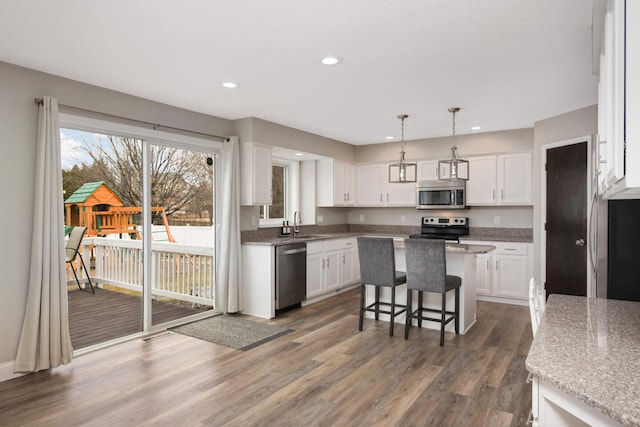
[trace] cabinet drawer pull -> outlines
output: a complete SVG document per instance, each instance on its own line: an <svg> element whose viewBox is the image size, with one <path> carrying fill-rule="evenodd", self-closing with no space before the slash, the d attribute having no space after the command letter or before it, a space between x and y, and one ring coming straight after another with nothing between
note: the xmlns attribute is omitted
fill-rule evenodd
<svg viewBox="0 0 640 427"><path fill-rule="evenodd" d="M517 249L515 248L504 248L505 251L517 251Z"/></svg>

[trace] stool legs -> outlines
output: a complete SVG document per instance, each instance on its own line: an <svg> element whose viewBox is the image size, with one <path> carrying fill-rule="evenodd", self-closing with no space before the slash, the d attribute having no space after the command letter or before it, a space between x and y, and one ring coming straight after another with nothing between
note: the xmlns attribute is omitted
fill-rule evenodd
<svg viewBox="0 0 640 427"><path fill-rule="evenodd" d="M406 307L401 304L397 304L396 299L396 291L395 287L390 287L391 297L390 301L380 301L380 286L374 286L375 290L374 291L375 301L370 304L366 304L366 284L361 282L360 287L360 310L358 327L359 331L363 330L364 311L374 312L375 318L378 321L381 313L389 315L389 320L390 324L389 329L389 335L393 337L394 331L395 316L396 317L406 311ZM388 311L385 309L389 307Z"/></svg>
<svg viewBox="0 0 640 427"><path fill-rule="evenodd" d="M394 322L396 314L395 305L395 297L396 293L395 291L395 287L391 287L391 298L390 319L390 329L389 336L393 337L394 329Z"/></svg>
<svg viewBox="0 0 640 427"><path fill-rule="evenodd" d="M361 282L360 287L360 302L359 323L359 328L358 326L359 331L363 331L363 318L365 307L365 284Z"/></svg>
<svg viewBox="0 0 640 427"><path fill-rule="evenodd" d="M405 323L404 339L408 339L411 323L414 318L418 320L418 326L422 328L422 320L426 320L435 321L440 323L440 346L444 346L445 330L446 325L453 320L456 334L459 334L460 293L460 289L456 287L455 292L455 313L447 312L446 307L446 293L441 294L441 308L440 310L423 307L423 291L418 291L418 305L415 311L411 310L413 295L413 290L407 288L407 309ZM440 314L436 317L430 317L425 313L429 312ZM447 315L451 316L447 319Z"/></svg>
<svg viewBox="0 0 640 427"><path fill-rule="evenodd" d="M454 322L455 328L455 333L459 335L459 327L460 299L460 289L459 287L455 289L455 324Z"/></svg>
<svg viewBox="0 0 640 427"><path fill-rule="evenodd" d="M405 323L404 338L408 340L409 331L410 326L411 328L411 322L413 317L412 308L412 295L413 291L409 289L407 289L407 310L405 316Z"/></svg>
<svg viewBox="0 0 640 427"><path fill-rule="evenodd" d="M421 328L422 328L422 312L421 312L423 305L423 293L422 291L418 291L418 309L421 310L417 313L419 314L417 321L418 319L418 327Z"/></svg>
<svg viewBox="0 0 640 427"><path fill-rule="evenodd" d="M444 342L445 330L446 322L445 324L446 310L446 293L442 293L444 294L441 294L442 300L441 314L440 327L440 346L443 346Z"/></svg>

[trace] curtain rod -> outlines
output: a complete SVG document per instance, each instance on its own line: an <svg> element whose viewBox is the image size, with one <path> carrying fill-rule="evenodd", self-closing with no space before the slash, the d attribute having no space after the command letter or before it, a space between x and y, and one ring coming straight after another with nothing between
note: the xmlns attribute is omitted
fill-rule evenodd
<svg viewBox="0 0 640 427"><path fill-rule="evenodd" d="M63 109L87 113L133 123L150 127L154 130L166 130L202 136L210 138L214 138L218 139L222 142L228 142L230 138L186 129L185 129L148 122L144 121L106 113L99 112L82 108L60 104L58 105ZM39 105L43 104L43 98L35 98L34 102Z"/></svg>

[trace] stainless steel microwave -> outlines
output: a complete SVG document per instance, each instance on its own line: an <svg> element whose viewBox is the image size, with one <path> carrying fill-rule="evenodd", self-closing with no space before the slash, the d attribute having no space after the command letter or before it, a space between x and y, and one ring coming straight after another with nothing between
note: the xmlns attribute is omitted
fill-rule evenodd
<svg viewBox="0 0 640 427"><path fill-rule="evenodd" d="M460 180L454 180L450 181L421 181L417 183L417 195L416 199L417 203L416 209L462 209L466 208L466 201L465 197L466 185L466 181Z"/></svg>

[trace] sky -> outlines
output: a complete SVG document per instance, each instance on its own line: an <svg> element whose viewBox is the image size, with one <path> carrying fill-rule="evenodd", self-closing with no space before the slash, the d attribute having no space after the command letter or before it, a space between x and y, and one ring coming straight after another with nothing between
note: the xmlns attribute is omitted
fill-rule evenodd
<svg viewBox="0 0 640 427"><path fill-rule="evenodd" d="M79 165L82 163L91 164L92 160L83 147L84 143L83 141L92 142L97 142L98 139L95 133L63 128L62 128L60 129L61 151L61 165L63 170L70 170L75 164Z"/></svg>

